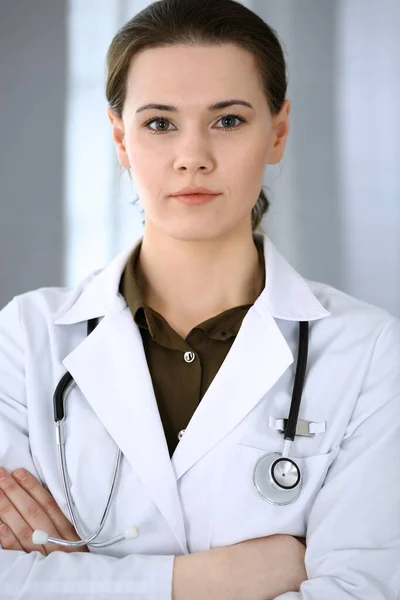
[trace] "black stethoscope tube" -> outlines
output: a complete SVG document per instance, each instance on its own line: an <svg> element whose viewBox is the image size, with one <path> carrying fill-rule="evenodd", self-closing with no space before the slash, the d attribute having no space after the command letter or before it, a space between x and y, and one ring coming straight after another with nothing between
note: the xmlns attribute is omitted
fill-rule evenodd
<svg viewBox="0 0 400 600"><path fill-rule="evenodd" d="M56 423L63 420L65 416L64 395L67 388L73 380L72 375L67 371L62 377L57 386L54 393L53 398L54 418ZM98 318L93 318L88 321L87 326L87 336L89 336L94 329L98 323Z"/></svg>
<svg viewBox="0 0 400 600"><path fill-rule="evenodd" d="M308 353L309 329L309 323L306 321L299 321L299 343L298 358L291 404L289 413L284 432L284 439L294 441L295 438L299 412L303 389L305 379Z"/></svg>

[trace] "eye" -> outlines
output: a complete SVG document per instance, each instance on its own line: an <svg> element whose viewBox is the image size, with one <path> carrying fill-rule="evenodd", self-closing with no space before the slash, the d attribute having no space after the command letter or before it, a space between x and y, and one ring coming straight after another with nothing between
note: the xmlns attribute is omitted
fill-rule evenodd
<svg viewBox="0 0 400 600"><path fill-rule="evenodd" d="M232 114L228 114L221 117L220 117L219 121L226 120L230 121L231 120L237 120L241 123L245 123L246 121L245 119L237 115ZM238 125L234 126L236 127L224 127L222 128L226 130L235 129L235 131L238 127Z"/></svg>
<svg viewBox="0 0 400 600"><path fill-rule="evenodd" d="M160 116L157 116L152 119L144 124L143 126L151 131L151 133L159 134L167 132L166 131L164 126L163 130L155 130L149 127L154 123L156 122L169 123L170 123L170 121L164 117Z"/></svg>
<svg viewBox="0 0 400 600"><path fill-rule="evenodd" d="M168 125L164 125L163 129L159 130L153 129L149 126L156 122L161 122L165 124L171 124L171 121L162 116L157 116L144 124L143 127L147 128L153 134L161 134L168 133L168 131L172 131L167 129ZM224 120L228 120L228 122L236 119L241 123L246 123L246 120L242 117L232 114L227 114L219 118L218 122ZM235 127L228 127L216 128L225 131L236 130L240 126L236 125Z"/></svg>

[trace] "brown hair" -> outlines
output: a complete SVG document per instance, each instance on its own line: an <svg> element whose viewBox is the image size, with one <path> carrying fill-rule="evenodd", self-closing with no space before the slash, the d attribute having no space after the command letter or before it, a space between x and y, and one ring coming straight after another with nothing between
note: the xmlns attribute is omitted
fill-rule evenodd
<svg viewBox="0 0 400 600"><path fill-rule="evenodd" d="M106 60L107 73L106 84L106 95L109 105L118 116L122 116L126 92L127 74L133 57L143 49L177 45L208 46L232 43L252 53L256 63L261 85L266 96L272 117L279 113L285 99L287 85L286 64L281 43L276 32L256 14L235 0L160 0L153 3L137 14L118 30L109 47ZM269 201L262 188L258 199L252 210L252 230L257 229L269 207Z"/></svg>

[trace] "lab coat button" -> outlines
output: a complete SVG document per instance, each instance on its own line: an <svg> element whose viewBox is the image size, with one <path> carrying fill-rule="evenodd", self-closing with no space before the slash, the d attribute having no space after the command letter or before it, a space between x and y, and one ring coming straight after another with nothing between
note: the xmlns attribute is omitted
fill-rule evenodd
<svg viewBox="0 0 400 600"><path fill-rule="evenodd" d="M182 429L178 434L178 440L181 440L182 437L185 432L185 429Z"/></svg>
<svg viewBox="0 0 400 600"><path fill-rule="evenodd" d="M194 361L196 357L195 353L191 352L185 352L184 355L184 360L188 363L190 363Z"/></svg>

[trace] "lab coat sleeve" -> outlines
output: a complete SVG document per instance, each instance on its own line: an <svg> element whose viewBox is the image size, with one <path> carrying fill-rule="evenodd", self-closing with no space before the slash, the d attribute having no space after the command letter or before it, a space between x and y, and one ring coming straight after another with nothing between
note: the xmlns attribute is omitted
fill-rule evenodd
<svg viewBox="0 0 400 600"><path fill-rule="evenodd" d="M71 553L55 552L47 556L37 552L29 553L0 549L0 600L38 600L76 600L80 598L98 600L171 600L174 555L145 555L135 554L122 558L86 553ZM0 311L0 465L11 471L18 467L23 467L36 474L30 451L28 432L28 419L25 390L23 336L19 318L18 301L14 299Z"/></svg>
<svg viewBox="0 0 400 600"><path fill-rule="evenodd" d="M400 592L400 321L390 316L376 341L368 370L337 456L330 469L310 513L307 531L307 546L305 562L308 579L302 584L298 593L290 592L279 596L274 600L399 600Z"/></svg>

